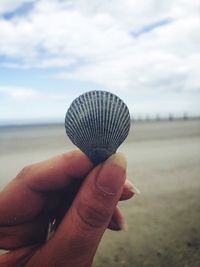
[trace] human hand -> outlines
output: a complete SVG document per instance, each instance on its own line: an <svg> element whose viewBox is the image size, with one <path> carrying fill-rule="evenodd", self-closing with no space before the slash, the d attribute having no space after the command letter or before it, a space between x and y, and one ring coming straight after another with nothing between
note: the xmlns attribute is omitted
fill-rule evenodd
<svg viewBox="0 0 200 267"><path fill-rule="evenodd" d="M126 163L123 157L118 154L113 155L106 161L98 166L94 167L87 157L81 152L76 151L61 155L52 159L25 167L7 186L0 194L0 249L5 249L11 251L0 256L0 267L87 267L91 266L97 247L104 232L107 227L114 230L120 230L123 226L123 217L117 205L118 201L128 199L133 196L134 192L130 184L126 180ZM55 217L58 223L54 234L46 241L47 230L49 223Z"/></svg>

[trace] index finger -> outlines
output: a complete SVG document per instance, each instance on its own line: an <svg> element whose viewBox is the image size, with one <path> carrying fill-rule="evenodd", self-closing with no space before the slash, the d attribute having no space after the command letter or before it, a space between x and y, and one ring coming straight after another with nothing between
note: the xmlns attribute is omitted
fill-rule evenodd
<svg viewBox="0 0 200 267"><path fill-rule="evenodd" d="M93 166L89 159L80 151L73 151L39 163L34 164L24 168L17 176L14 180L10 182L0 194L0 225L12 225L30 221L41 213L46 201L46 195L45 193L58 190L65 188L76 178L80 178L86 176Z"/></svg>

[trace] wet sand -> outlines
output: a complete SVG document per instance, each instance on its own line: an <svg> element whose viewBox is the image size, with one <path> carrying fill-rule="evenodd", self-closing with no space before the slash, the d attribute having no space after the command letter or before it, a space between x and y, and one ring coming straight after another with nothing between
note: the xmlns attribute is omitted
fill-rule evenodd
<svg viewBox="0 0 200 267"><path fill-rule="evenodd" d="M129 225L129 231L113 232L108 230L103 238L94 261L94 267L108 266L113 267L141 267L145 266L152 267L200 267L200 121L196 120L137 123L132 128L128 140L119 148L128 158L128 176L140 190L141 194L134 197L131 201L122 203L120 205ZM0 128L0 189L21 170L25 165L45 159L75 148L66 138L64 127L59 125L45 126L14 127Z"/></svg>

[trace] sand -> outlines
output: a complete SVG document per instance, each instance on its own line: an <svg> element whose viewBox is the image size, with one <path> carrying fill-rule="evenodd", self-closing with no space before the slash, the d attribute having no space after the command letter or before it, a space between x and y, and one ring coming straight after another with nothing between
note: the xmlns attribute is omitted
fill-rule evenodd
<svg viewBox="0 0 200 267"><path fill-rule="evenodd" d="M140 190L141 194L135 196L130 202L124 202L120 205L129 225L129 231L114 232L107 230L103 238L95 258L94 267L108 266L113 267L141 267L145 266L152 267L200 267L200 120L187 120L185 121L147 122L136 123L132 128L128 140L119 148L128 158L128 176ZM58 125L48 126L14 127L0 128L0 189L19 172L21 168L28 164L39 161L75 148L66 138L63 126Z"/></svg>

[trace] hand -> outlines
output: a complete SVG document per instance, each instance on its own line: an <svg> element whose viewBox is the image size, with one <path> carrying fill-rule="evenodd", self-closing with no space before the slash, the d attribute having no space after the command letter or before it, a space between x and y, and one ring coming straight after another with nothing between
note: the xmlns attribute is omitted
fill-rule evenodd
<svg viewBox="0 0 200 267"><path fill-rule="evenodd" d="M0 256L0 267L87 267L91 266L95 253L101 238L106 228L108 227L114 230L119 230L123 227L124 221L123 217L120 211L116 206L119 200L129 199L134 194L130 184L125 182L126 176L126 163L123 157L118 154L113 155L106 161L98 166L94 167L87 157L81 152L76 151L61 155L52 159L25 167L14 180L10 182L7 186L0 194L0 248L11 251ZM50 221L56 218L56 229L54 234L46 242L47 231Z"/></svg>

